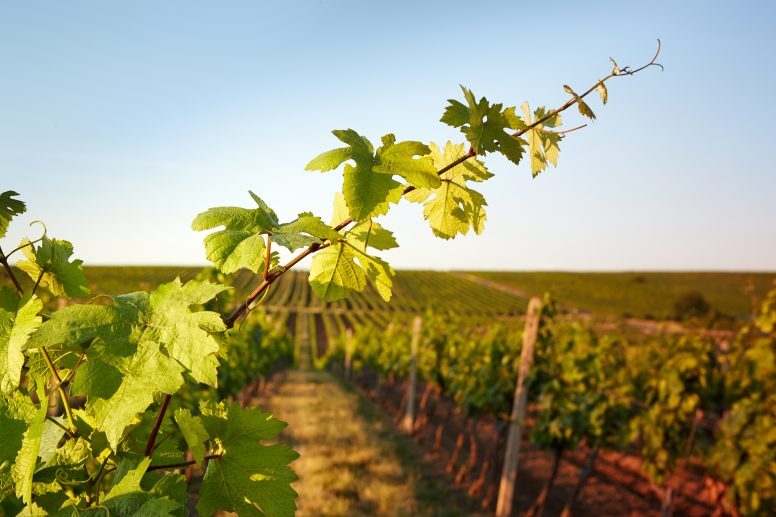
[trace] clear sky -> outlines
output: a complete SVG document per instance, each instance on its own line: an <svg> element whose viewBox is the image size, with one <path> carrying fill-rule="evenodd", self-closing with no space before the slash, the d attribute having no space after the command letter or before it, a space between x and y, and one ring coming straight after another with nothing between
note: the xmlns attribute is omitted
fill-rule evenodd
<svg viewBox="0 0 776 517"><path fill-rule="evenodd" d="M517 168L496 155L486 160L495 177L481 188L490 205L485 234L446 241L433 238L418 205L400 204L382 223L394 231L402 247L382 255L396 267L451 269L695 270L700 269L776 270L776 198L774 68L776 4L769 2L363 2L72 2L3 2L0 6L0 190L17 190L28 204L29 214L18 219L2 244L7 249L16 245L33 219L45 220L51 236L68 239L87 264L204 264L201 236L189 228L194 215L214 205L251 205L247 190L254 190L286 220L307 209L329 220L333 195L341 186L341 174L303 172L308 159L338 144L329 130L351 127L377 142L382 134L393 131L401 139L463 142L462 134L438 122L448 98L460 97L459 82L495 102L556 106L564 101L563 83L581 91L610 70L609 55L623 64L638 65L652 57L656 38L662 38L664 69L610 81L608 105L590 100L599 120L564 140L559 165L533 180L526 163ZM570 113L568 126L580 118Z"/></svg>

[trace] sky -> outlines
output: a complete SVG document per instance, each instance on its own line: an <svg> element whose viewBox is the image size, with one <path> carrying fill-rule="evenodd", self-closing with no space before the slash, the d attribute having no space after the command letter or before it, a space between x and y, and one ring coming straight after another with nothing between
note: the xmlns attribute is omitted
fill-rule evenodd
<svg viewBox="0 0 776 517"><path fill-rule="evenodd" d="M484 158L494 177L479 188L489 203L485 233L446 241L433 237L419 205L402 202L380 221L394 232L401 247L380 254L396 268L510 270L776 270L776 182L772 56L776 48L776 5L772 2L334 2L116 2L0 2L0 191L16 190L27 203L28 213L16 219L0 245L8 251L24 236L40 234L29 222L43 219L51 236L73 242L76 256L89 264L205 264L202 236L189 228L194 216L212 206L251 206L250 188L287 220L308 209L329 221L334 193L341 189L342 174L304 172L310 158L339 144L329 131L351 127L376 142L389 131L401 139L464 143L463 134L439 122L448 98L461 98L459 83L496 103L558 106L567 99L562 84L583 91L611 70L610 55L622 65L638 66L652 58L658 37L664 43L660 60L664 67L609 81L609 104L590 98L598 120L563 139L558 166L533 179L526 162L517 167L496 154ZM570 109L564 120L569 128L585 121Z"/></svg>

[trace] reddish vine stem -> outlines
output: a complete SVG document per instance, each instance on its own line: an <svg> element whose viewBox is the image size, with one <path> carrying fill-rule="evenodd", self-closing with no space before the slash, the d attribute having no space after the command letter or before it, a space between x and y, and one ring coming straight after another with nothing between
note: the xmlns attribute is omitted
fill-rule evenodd
<svg viewBox="0 0 776 517"><path fill-rule="evenodd" d="M233 327L236 321L246 312L253 301L279 277L309 255L329 246L329 244L319 243L314 243L282 267L265 275L263 280L249 296L228 316L223 320L228 329ZM651 66L663 67L655 61L659 55L661 47L660 40L658 39L657 51L650 62L635 70L630 70L628 66L622 69L618 67L605 77L597 81L582 94L574 96L558 108L516 132L512 135L517 138L569 108L597 89L602 84L613 77L632 75ZM470 148L467 154L452 162L437 172L439 176L469 159L477 155L476 149ZM335 227L335 231L339 231L353 222L352 218L348 217ZM407 186L402 193L406 194L415 190L415 186ZM572 129L566 132L573 131L582 127Z"/></svg>
<svg viewBox="0 0 776 517"><path fill-rule="evenodd" d="M263 275L264 281L268 279L269 275L271 256L271 245L272 243L271 234L267 234L267 238L266 253L265 258L264 277Z"/></svg>
<svg viewBox="0 0 776 517"><path fill-rule="evenodd" d="M147 472L158 470L168 470L180 468L190 466L196 464L196 460L190 460L174 464L162 465L152 465L148 467ZM207 455L203 458L206 460L218 459L221 458L221 454L213 454L211 455Z"/></svg>
<svg viewBox="0 0 776 517"><path fill-rule="evenodd" d="M3 252L1 247L0 250L0 262L3 266L7 272L11 280L20 296L23 296L23 289L20 284L7 260L7 256Z"/></svg>
<svg viewBox="0 0 776 517"><path fill-rule="evenodd" d="M171 399L171 394L165 394L165 396L158 413L153 427L148 439L144 453L144 456L150 458L154 449L154 444L165 415Z"/></svg>
<svg viewBox="0 0 776 517"><path fill-rule="evenodd" d="M76 439L76 435L69 429L63 425L58 421L50 416L46 416L45 419L53 423L67 434L69 438L74 439Z"/></svg>
<svg viewBox="0 0 776 517"><path fill-rule="evenodd" d="M40 274L39 274L31 292L32 296L36 293L37 289L39 286L41 281L44 274L44 270L41 270Z"/></svg>

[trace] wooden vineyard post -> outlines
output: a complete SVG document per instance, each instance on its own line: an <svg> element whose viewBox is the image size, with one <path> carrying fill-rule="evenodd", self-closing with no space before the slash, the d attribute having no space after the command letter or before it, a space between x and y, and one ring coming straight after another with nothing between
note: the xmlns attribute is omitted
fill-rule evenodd
<svg viewBox="0 0 776 517"><path fill-rule="evenodd" d="M345 376L346 378L350 378L351 374L352 350L353 334L352 328L346 328L345 353L345 364L344 362Z"/></svg>
<svg viewBox="0 0 776 517"><path fill-rule="evenodd" d="M406 432L411 434L413 430L415 415L415 402L417 378L416 368L417 356L417 352L422 324L422 318L416 315L413 322L413 327L411 345L411 359L409 373L409 378L407 396L407 401L402 426Z"/></svg>
<svg viewBox="0 0 776 517"><path fill-rule="evenodd" d="M523 335L523 343L521 352L519 369L506 445L506 449L499 489L496 512L496 517L506 517L511 515L517 473L522 431L522 422L525 416L527 393L525 382L533 362L535 344L538 332L541 300L534 296L529 302Z"/></svg>

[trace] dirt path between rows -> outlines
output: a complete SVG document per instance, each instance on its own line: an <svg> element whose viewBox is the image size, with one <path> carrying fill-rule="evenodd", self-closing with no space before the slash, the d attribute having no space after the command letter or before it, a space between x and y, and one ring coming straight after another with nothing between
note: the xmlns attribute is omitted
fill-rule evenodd
<svg viewBox="0 0 776 517"><path fill-rule="evenodd" d="M291 465L300 479L292 485L299 495L297 502L299 516L337 516L472 515L471 503L461 494L455 495L446 487L442 478L429 471L431 467L420 460L423 454L412 441L400 435L385 416L355 390L340 383L326 371L292 370L286 372L262 395L253 398L249 403L267 409L289 425L281 434L281 440L290 444L302 456Z"/></svg>

